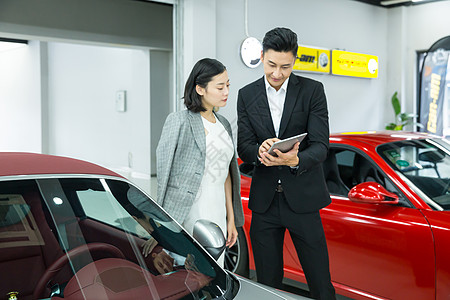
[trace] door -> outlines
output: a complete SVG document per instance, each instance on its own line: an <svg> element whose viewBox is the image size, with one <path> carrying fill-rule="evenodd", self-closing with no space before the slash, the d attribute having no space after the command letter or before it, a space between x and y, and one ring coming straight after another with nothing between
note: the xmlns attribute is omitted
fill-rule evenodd
<svg viewBox="0 0 450 300"><path fill-rule="evenodd" d="M332 148L329 154L335 158L328 158L325 164L334 163L326 173L327 180L333 203L321 211L329 251L332 280L335 285L348 291L350 296L363 295L367 294L392 299L435 299L434 290L435 274L433 237L429 225L420 210L414 208L385 174L372 160L356 150ZM388 205L355 203L348 199L346 191L355 185L366 181L376 181L384 186L388 190L398 194L401 200L399 205Z"/></svg>

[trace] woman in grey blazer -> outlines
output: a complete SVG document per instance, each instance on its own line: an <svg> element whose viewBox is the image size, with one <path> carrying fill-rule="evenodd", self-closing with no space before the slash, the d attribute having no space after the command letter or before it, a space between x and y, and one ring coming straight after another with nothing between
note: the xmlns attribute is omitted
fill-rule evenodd
<svg viewBox="0 0 450 300"><path fill-rule="evenodd" d="M235 149L233 142L231 126L226 118L214 112L214 107L222 107L226 105L229 89L229 80L225 66L217 60L205 58L197 62L192 71L186 83L184 94L184 100L187 110L172 113L167 117L156 152L157 158L158 203L192 234L193 226L198 219L208 219L218 224L227 235L227 246L231 246L236 242L237 236L236 227L241 227L244 223L243 211L240 194L240 179Z"/></svg>

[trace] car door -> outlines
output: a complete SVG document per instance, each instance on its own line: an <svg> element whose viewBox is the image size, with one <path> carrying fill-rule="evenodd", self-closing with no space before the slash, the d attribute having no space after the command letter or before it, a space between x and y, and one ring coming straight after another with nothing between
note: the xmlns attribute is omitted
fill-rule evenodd
<svg viewBox="0 0 450 300"><path fill-rule="evenodd" d="M449 286L450 278L450 261L448 258L448 251L450 248L450 233L449 229L450 211L433 211L431 210L423 212L431 226L435 240L436 266L436 299L447 299L450 294L450 284Z"/></svg>
<svg viewBox="0 0 450 300"><path fill-rule="evenodd" d="M393 299L434 299L435 271L433 238L429 225L420 210L414 208L387 176L368 156L355 148L340 148L333 145L329 153L335 157L331 161L332 166L327 165L331 170L327 170L326 164L330 164L330 158L325 162L324 169L332 200L332 204L321 211L329 252L332 281L339 290L341 294L356 298L371 296ZM398 194L401 200L399 205L388 205L357 203L350 201L346 192L355 185L365 181L377 181L389 191Z"/></svg>

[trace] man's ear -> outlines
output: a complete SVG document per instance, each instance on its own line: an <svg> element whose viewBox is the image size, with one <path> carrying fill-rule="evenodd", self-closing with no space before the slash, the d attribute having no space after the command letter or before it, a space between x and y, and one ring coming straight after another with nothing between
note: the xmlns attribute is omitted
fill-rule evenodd
<svg viewBox="0 0 450 300"><path fill-rule="evenodd" d="M198 95L203 96L205 91L205 89L198 85L196 85L196 90L197 94L200 94Z"/></svg>

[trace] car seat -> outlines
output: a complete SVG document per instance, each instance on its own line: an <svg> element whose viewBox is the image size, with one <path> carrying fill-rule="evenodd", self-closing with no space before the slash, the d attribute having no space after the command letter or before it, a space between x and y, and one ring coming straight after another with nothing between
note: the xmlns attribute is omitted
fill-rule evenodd
<svg viewBox="0 0 450 300"><path fill-rule="evenodd" d="M353 182L354 186L361 183L370 181L379 183L384 186L383 180L381 179L377 170L369 160L360 155L355 155L352 174Z"/></svg>
<svg viewBox="0 0 450 300"><path fill-rule="evenodd" d="M326 159L323 164L324 175L329 193L341 195L348 195L349 189L342 180L339 170L334 150L330 150Z"/></svg>

